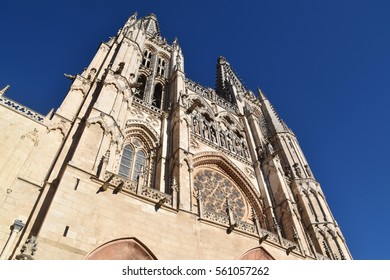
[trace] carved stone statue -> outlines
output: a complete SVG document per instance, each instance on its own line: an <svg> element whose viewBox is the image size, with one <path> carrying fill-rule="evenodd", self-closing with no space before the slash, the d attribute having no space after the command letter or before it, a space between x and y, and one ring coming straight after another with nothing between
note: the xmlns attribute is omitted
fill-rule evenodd
<svg viewBox="0 0 390 280"><path fill-rule="evenodd" d="M312 174L309 166L307 165L304 166L307 173L309 177L312 177Z"/></svg>
<svg viewBox="0 0 390 280"><path fill-rule="evenodd" d="M245 143L243 143L243 156L248 159L249 157L249 153L247 147Z"/></svg>
<svg viewBox="0 0 390 280"><path fill-rule="evenodd" d="M220 135L219 139L220 137L220 146L224 148L226 147L225 137L222 131L221 130L219 137Z"/></svg>
<svg viewBox="0 0 390 280"><path fill-rule="evenodd" d="M241 148L241 144L238 138L236 138L235 141L235 148L236 152L238 155L242 155L241 153L242 149Z"/></svg>
<svg viewBox="0 0 390 280"><path fill-rule="evenodd" d="M233 148L232 141L230 134L227 134L227 148L231 151L233 152Z"/></svg>
<svg viewBox="0 0 390 280"><path fill-rule="evenodd" d="M196 115L195 117L194 115L193 120L193 129L194 133L200 134L200 131L199 122Z"/></svg>
<svg viewBox="0 0 390 280"><path fill-rule="evenodd" d="M203 135L205 139L209 139L209 130L208 123L205 121L203 121Z"/></svg>
<svg viewBox="0 0 390 280"><path fill-rule="evenodd" d="M188 106L188 100L187 95L183 95L181 96L182 104L186 109Z"/></svg>
<svg viewBox="0 0 390 280"><path fill-rule="evenodd" d="M298 178L302 178L302 172L298 164L296 162L293 166L295 170L295 173Z"/></svg>
<svg viewBox="0 0 390 280"><path fill-rule="evenodd" d="M269 155L272 155L274 153L274 149L272 145L269 143L267 143L267 151Z"/></svg>
<svg viewBox="0 0 390 280"><path fill-rule="evenodd" d="M180 53L178 53L176 57L176 69L178 70L182 70L182 66L181 65L182 61Z"/></svg>
<svg viewBox="0 0 390 280"><path fill-rule="evenodd" d="M124 62L120 62L115 72L115 74L121 75L120 74L122 73L125 63Z"/></svg>
<svg viewBox="0 0 390 280"><path fill-rule="evenodd" d="M211 125L210 128L211 141L215 143L217 142L216 133L216 131L213 125Z"/></svg>
<svg viewBox="0 0 390 280"><path fill-rule="evenodd" d="M96 70L97 69L93 68L89 71L88 77L87 75L87 79L90 81L93 80L96 74Z"/></svg>

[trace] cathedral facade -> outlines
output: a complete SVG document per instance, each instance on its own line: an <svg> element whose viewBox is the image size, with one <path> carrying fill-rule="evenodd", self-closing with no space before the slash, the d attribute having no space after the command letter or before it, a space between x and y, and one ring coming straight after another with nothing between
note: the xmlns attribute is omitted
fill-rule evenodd
<svg viewBox="0 0 390 280"><path fill-rule="evenodd" d="M320 185L313 175L294 134L279 117L268 99L260 90L255 94L244 86L226 59L220 56L217 61L216 88L204 87L186 77L182 50L176 39L171 45L161 36L156 16L152 14L140 19L134 13L114 37L100 45L89 66L80 75L68 76L72 83L60 107L43 116L6 97L4 88L0 93L0 151L0 259L298 259L315 260L352 258L341 231L331 213Z"/></svg>

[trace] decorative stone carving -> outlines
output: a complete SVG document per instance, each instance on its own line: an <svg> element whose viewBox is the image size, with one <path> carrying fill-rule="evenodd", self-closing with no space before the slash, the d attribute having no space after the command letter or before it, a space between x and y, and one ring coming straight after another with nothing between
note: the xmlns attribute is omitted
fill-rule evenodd
<svg viewBox="0 0 390 280"><path fill-rule="evenodd" d="M258 233L257 232L256 227L254 224L252 224L246 222L240 221L236 221L236 229L237 229L254 234Z"/></svg>
<svg viewBox="0 0 390 280"><path fill-rule="evenodd" d="M196 115L195 117L194 115L193 120L193 132L197 134L200 134L200 126L199 121Z"/></svg>
<svg viewBox="0 0 390 280"><path fill-rule="evenodd" d="M37 146L39 142L39 138L38 131L35 127L34 130L27 133L21 136L21 139L25 139L26 138L31 140L34 144L34 146Z"/></svg>
<svg viewBox="0 0 390 280"><path fill-rule="evenodd" d="M164 203L171 205L172 201L172 196L158 191L154 189L147 187L143 186L141 191L140 194L141 195L153 199L151 200L159 201L165 198Z"/></svg>
<svg viewBox="0 0 390 280"><path fill-rule="evenodd" d="M204 196L203 203L203 207L205 211L211 211L221 215L226 215L225 204L226 206L226 199L230 201L230 206L235 215L236 220L246 219L250 212L248 208L247 204L243 195L232 182L231 180L214 170L205 169L198 171L194 178L194 190L201 190Z"/></svg>
<svg viewBox="0 0 390 280"><path fill-rule="evenodd" d="M267 152L268 156L270 156L274 153L274 149L272 145L270 144L272 143L268 143L266 144Z"/></svg>
<svg viewBox="0 0 390 280"><path fill-rule="evenodd" d="M4 95L9 88L10 88L10 85L6 85L3 89L0 90L0 96Z"/></svg>
<svg viewBox="0 0 390 280"><path fill-rule="evenodd" d="M193 149L198 149L199 148L199 144L195 139L191 138L190 143L190 147Z"/></svg>
<svg viewBox="0 0 390 280"><path fill-rule="evenodd" d="M299 178L302 178L302 172L298 164L299 163L295 163L293 166L295 171L295 175Z"/></svg>
<svg viewBox="0 0 390 280"><path fill-rule="evenodd" d="M33 257L35 253L37 250L37 245L38 243L35 236L32 236L26 240L25 244L23 244L21 249L20 251L21 253L15 256L17 257L14 257L18 260L31 260L35 259Z"/></svg>
<svg viewBox="0 0 390 280"><path fill-rule="evenodd" d="M245 170L246 174L251 178L253 179L255 178L255 174L253 170L254 169L252 169L248 167L246 167Z"/></svg>
<svg viewBox="0 0 390 280"><path fill-rule="evenodd" d="M95 78L96 73L96 69L94 68L92 68L89 72L87 78L90 82L91 81Z"/></svg>
<svg viewBox="0 0 390 280"><path fill-rule="evenodd" d="M176 177L173 177L172 181L171 186L172 191L177 192L179 192L179 187Z"/></svg>
<svg viewBox="0 0 390 280"><path fill-rule="evenodd" d="M23 106L12 100L4 97L5 96L0 95L0 103L9 108L33 120L38 122L42 123L44 119L44 116L39 114L24 106Z"/></svg>
<svg viewBox="0 0 390 280"><path fill-rule="evenodd" d="M308 176L311 177L313 176L309 166L307 165L304 166Z"/></svg>
<svg viewBox="0 0 390 280"><path fill-rule="evenodd" d="M125 62L120 62L118 65L117 70L116 68L115 74L120 75L122 72L124 68L125 64Z"/></svg>

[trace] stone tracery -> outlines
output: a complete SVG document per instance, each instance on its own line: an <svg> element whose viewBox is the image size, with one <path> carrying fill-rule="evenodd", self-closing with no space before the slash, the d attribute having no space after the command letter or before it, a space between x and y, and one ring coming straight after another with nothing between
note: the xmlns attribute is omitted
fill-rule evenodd
<svg viewBox="0 0 390 280"><path fill-rule="evenodd" d="M208 113L196 108L190 114L192 121L192 132L193 134L202 138L208 142L214 143L228 153L232 153L244 159L250 159L247 142L242 132L243 130L238 122L231 118L226 114L220 114L213 118Z"/></svg>
<svg viewBox="0 0 390 280"><path fill-rule="evenodd" d="M258 217L258 222L262 228L267 228L263 213L263 207L262 203L258 198L258 193L246 178L245 174L240 171L229 159L217 152L198 153L193 159L194 177L193 183L194 185L194 195L197 199L201 217L224 224L228 222L228 214L226 211L226 203L228 198L230 204L234 204L234 210L235 220L237 223L237 227L245 231L249 231L256 233L255 226L253 220L254 217ZM211 186L212 194L208 195L210 191L203 189L206 185ZM221 199L222 194L224 196L223 205ZM235 208L244 209L240 211ZM216 205L220 208L215 208Z"/></svg>
<svg viewBox="0 0 390 280"><path fill-rule="evenodd" d="M194 189L203 193L203 209L206 211L213 212L222 216L226 216L226 203L228 200L232 207L234 215L237 220L246 220L248 217L248 205L244 196L235 184L228 178L220 173L210 169L201 169L196 174L194 178Z"/></svg>

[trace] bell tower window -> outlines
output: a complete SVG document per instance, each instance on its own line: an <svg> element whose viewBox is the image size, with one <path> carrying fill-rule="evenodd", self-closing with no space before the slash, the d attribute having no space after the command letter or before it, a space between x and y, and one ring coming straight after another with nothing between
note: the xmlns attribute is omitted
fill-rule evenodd
<svg viewBox="0 0 390 280"><path fill-rule="evenodd" d="M155 86L154 92L153 95L152 105L158 108L161 108L162 94L163 89L161 84L159 83L158 82Z"/></svg>
<svg viewBox="0 0 390 280"><path fill-rule="evenodd" d="M139 99L143 99L144 97L145 90L146 84L146 76L142 75L140 75L137 80L137 83L140 84L136 93L135 94Z"/></svg>
<svg viewBox="0 0 390 280"><path fill-rule="evenodd" d="M143 58L142 65L146 67L146 68L150 68L150 67L151 62L152 54L149 50L145 50Z"/></svg>
<svg viewBox="0 0 390 280"><path fill-rule="evenodd" d="M157 71L157 75L164 76L166 64L166 61L164 59L160 58L158 58L158 64Z"/></svg>

